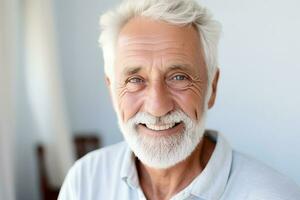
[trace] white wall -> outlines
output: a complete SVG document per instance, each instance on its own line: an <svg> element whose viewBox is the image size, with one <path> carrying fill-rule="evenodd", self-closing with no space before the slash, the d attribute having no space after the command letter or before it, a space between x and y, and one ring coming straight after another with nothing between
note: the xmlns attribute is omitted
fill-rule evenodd
<svg viewBox="0 0 300 200"><path fill-rule="evenodd" d="M104 1L94 0L85 1L79 0L55 0L57 19L57 27L60 51L62 69L65 87L66 96L71 124L72 132L89 131L94 131L99 132L102 136L104 145L115 143L121 140L122 138L116 123L117 119L112 109L112 105L104 82L104 78L102 54L97 42L99 33L99 15L114 4L117 0Z"/></svg>
<svg viewBox="0 0 300 200"><path fill-rule="evenodd" d="M299 1L293 0L280 1L276 0L251 0L246 1L236 0L203 0L204 4L211 8L216 18L223 23L223 35L220 46L220 59L221 77L217 102L209 114L208 127L219 130L225 134L230 142L236 149L251 155L288 175L300 184L300 134L298 123L300 116L300 81L298 77L300 73L300 64L299 59L300 46L298 37L300 33L300 14L297 10L300 6ZM103 63L100 49L97 44L97 40L99 32L98 23L98 18L101 13L117 1L92 0L88 1L72 0L56 0L57 24L63 70L64 81L68 104L69 114L73 131L95 130L100 132L104 141L104 145L112 144L122 139L104 82Z"/></svg>
<svg viewBox="0 0 300 200"><path fill-rule="evenodd" d="M300 45L299 37L300 33L300 2L295 0L282 1L278 0L253 0L249 1L233 0L218 1L214 0L202 0L223 24L223 34L220 47L220 59L221 77L217 102L215 108L211 111L208 123L210 127L217 129L224 133L235 148L249 154L288 175L300 184L300 129L299 125L300 115L300 63L299 59Z"/></svg>

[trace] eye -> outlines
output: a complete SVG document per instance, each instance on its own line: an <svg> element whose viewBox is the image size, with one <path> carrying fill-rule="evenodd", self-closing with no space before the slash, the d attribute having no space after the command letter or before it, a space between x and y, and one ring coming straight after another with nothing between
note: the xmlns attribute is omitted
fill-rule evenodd
<svg viewBox="0 0 300 200"><path fill-rule="evenodd" d="M145 81L142 77L138 77L134 76L136 77L131 77L126 80L126 87L129 92L135 92L140 90L145 87Z"/></svg>
<svg viewBox="0 0 300 200"><path fill-rule="evenodd" d="M182 80L186 80L188 78L184 75L176 75L174 76L170 79L178 81Z"/></svg>
<svg viewBox="0 0 300 200"><path fill-rule="evenodd" d="M142 83L145 81L143 79L136 77L134 77L129 79L128 78L127 83Z"/></svg>
<svg viewBox="0 0 300 200"><path fill-rule="evenodd" d="M168 86L174 89L180 89L178 90L185 89L191 84L191 80L188 75L182 74L175 74L171 76L169 76L171 77L167 79L167 82Z"/></svg>

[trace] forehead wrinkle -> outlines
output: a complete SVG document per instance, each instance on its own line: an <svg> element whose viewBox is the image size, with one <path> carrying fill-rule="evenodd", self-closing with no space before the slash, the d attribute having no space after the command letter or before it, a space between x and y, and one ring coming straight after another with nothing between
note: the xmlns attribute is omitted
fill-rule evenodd
<svg viewBox="0 0 300 200"><path fill-rule="evenodd" d="M152 38L150 39L142 39L143 37L139 37L140 39L131 39L127 37L125 38L121 37L121 38L118 43L118 46L122 48L121 49L125 47L125 49L131 50L132 48L135 49L145 48L146 49L151 48L149 49L166 48L165 46L167 46L167 48L175 48L179 49L184 47L184 42L172 40L164 39L160 39L162 40Z"/></svg>
<svg viewBox="0 0 300 200"><path fill-rule="evenodd" d="M144 55L140 56L138 55L143 52L140 51L138 52L135 51L127 52L121 57L121 62L119 63L123 66L140 66L142 67L146 65L148 66L151 65L148 61L149 56L151 56L152 61L156 60L156 63L154 63L150 62L155 65L158 65L164 68L168 68L170 66L181 66L183 71L183 69L191 68L196 65L196 64L190 61L189 56L189 55L183 52L176 52L178 51L170 52L166 52L162 50L162 51L151 52L149 51L148 55ZM191 71L195 72L195 70L189 70L187 71Z"/></svg>
<svg viewBox="0 0 300 200"><path fill-rule="evenodd" d="M160 34L155 36L143 35L129 35L131 36L125 35L120 35L119 40L118 38L119 43L133 43L142 42L147 44L148 43L159 42L174 43L178 43L176 42L178 41L169 39L172 36L165 34Z"/></svg>
<svg viewBox="0 0 300 200"><path fill-rule="evenodd" d="M151 51L174 51L176 52L184 48L184 45L182 45L172 46L160 43L156 43L158 44L151 44L146 45L142 44L134 45L129 45L125 47L123 46L120 50L120 52L124 52L137 51L146 51L144 52Z"/></svg>
<svg viewBox="0 0 300 200"><path fill-rule="evenodd" d="M148 54L153 55L188 55L184 52L178 52L179 48L174 48L170 47L164 48L165 47L150 48L146 49L141 47L142 48L137 47L136 48L124 49L121 51L120 52L124 55L120 57L137 56L142 56L140 55L148 56ZM147 55L144 55L145 54Z"/></svg>
<svg viewBox="0 0 300 200"><path fill-rule="evenodd" d="M138 52L133 52L129 54L124 54L120 57L119 57L118 61L120 66L124 67L125 66L139 66L144 65L149 63L149 59L146 58L149 56L140 56Z"/></svg>
<svg viewBox="0 0 300 200"><path fill-rule="evenodd" d="M119 52L120 57L119 58L126 61L129 60L140 60L147 59L151 57L151 59L158 56L169 57L173 57L173 59L182 59L183 61L190 58L189 54L185 51L181 51L181 49L177 48L170 47L164 48L162 47L154 49L149 49L151 48L146 49L141 47L130 47L132 48L121 49Z"/></svg>
<svg viewBox="0 0 300 200"><path fill-rule="evenodd" d="M172 41L173 44L171 45L164 43L155 42L155 44L146 44L140 43L132 44L132 43L125 45L121 45L120 43L118 51L124 54L128 54L130 53L137 54L143 52L149 52L151 53L153 51L162 53L166 52L167 53L172 53L185 54L189 53L186 51L182 51L182 50L187 48L190 49L194 47L188 47L190 46L183 43L173 42ZM162 52L159 51L164 51Z"/></svg>
<svg viewBox="0 0 300 200"><path fill-rule="evenodd" d="M160 60L160 64L163 65L167 65L194 66L195 64L188 59L188 54L180 53L169 53L171 52L165 53L166 52L158 53L160 52L152 53L152 52L147 55L139 56L138 54L141 52L131 52L133 53L124 54L121 58L120 63L122 66L131 65L144 65L149 62L149 57L150 55L152 61L156 60L156 61Z"/></svg>

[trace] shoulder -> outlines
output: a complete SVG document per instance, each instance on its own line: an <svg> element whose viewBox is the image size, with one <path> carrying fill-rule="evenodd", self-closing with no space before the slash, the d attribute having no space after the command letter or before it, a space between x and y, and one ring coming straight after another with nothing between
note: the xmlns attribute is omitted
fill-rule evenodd
<svg viewBox="0 0 300 200"><path fill-rule="evenodd" d="M116 144L96 150L89 153L82 158L77 161L76 162L70 171L74 171L74 173L79 172L80 172L81 176L83 176L82 178L86 177L95 176L100 172L101 172L102 177L106 174L112 174L110 173L116 174L116 172L119 172L125 155L128 150L128 148L127 143L123 142L121 142Z"/></svg>
<svg viewBox="0 0 300 200"><path fill-rule="evenodd" d="M100 193L105 194L104 188L98 186L101 185L111 185L117 186L116 180L119 180L120 175L120 171L125 155L129 149L125 142L120 142L120 143L96 150L86 155L82 158L75 162L75 163L69 171L66 177L60 192L60 199L85 199L85 197L91 195L97 198ZM94 188L97 187L97 189Z"/></svg>
<svg viewBox="0 0 300 200"><path fill-rule="evenodd" d="M271 199L290 200L294 200L299 199L300 195L300 190L299 186L286 176L282 174L270 167L265 164L239 152L233 151L233 155L232 168L229 180L229 184L232 190L238 189L239 193L243 193L245 199Z"/></svg>
<svg viewBox="0 0 300 200"><path fill-rule="evenodd" d="M76 162L75 167L78 165L82 167L87 166L94 166L98 167L104 164L105 163L114 163L122 161L123 160L117 159L123 157L128 149L128 145L124 141L113 145L112 145L93 151L89 153L82 158L77 161Z"/></svg>

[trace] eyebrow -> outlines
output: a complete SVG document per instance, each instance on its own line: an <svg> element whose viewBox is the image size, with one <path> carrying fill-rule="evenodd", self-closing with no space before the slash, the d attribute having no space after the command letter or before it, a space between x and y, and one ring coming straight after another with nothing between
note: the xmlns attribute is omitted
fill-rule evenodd
<svg viewBox="0 0 300 200"><path fill-rule="evenodd" d="M188 64L172 64L168 69L168 71L176 70L180 70L185 71L192 73L195 72L191 69L193 68Z"/></svg>
<svg viewBox="0 0 300 200"><path fill-rule="evenodd" d="M127 76L133 75L139 72L142 68L141 66L135 66L131 67L125 67L124 71L123 69L123 74Z"/></svg>

